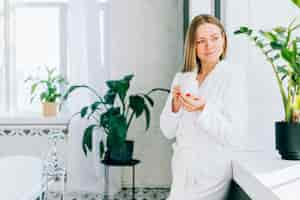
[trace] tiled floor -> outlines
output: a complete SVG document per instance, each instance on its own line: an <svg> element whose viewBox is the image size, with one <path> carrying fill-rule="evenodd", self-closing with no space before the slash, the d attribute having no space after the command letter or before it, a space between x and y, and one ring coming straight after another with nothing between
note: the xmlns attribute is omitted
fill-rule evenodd
<svg viewBox="0 0 300 200"><path fill-rule="evenodd" d="M164 200L166 199L169 192L169 188L136 188L135 193L135 199L138 200ZM103 195L99 194L91 193L71 193L67 194L64 200L101 200L103 199ZM124 188L124 189L113 197L110 198L110 200L131 200L132 198L132 192L131 188ZM51 196L50 200L60 200L59 195L53 193L49 196Z"/></svg>

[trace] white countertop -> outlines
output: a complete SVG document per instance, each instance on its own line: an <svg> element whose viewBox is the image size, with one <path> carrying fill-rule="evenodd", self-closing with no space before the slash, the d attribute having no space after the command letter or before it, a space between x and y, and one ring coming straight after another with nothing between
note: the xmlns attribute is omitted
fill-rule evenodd
<svg viewBox="0 0 300 200"><path fill-rule="evenodd" d="M300 161L289 161L280 159L280 156L276 153L254 152L252 153L241 153L237 155L233 162L233 175L234 179L248 195L254 200L266 200L277 200L281 199L288 200L298 200L300 196Z"/></svg>

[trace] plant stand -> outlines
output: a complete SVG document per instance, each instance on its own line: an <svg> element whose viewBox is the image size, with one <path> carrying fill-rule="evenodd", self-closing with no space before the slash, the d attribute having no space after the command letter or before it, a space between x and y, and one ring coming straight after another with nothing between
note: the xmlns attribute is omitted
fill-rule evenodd
<svg viewBox="0 0 300 200"><path fill-rule="evenodd" d="M109 168L110 166L115 167L115 166L120 167L132 167L132 200L135 200L135 166L141 162L142 161L135 159L133 159L126 163L120 163L113 161L106 160L102 160L101 163L104 164L105 168L105 177L104 194L104 200L108 200L109 188Z"/></svg>

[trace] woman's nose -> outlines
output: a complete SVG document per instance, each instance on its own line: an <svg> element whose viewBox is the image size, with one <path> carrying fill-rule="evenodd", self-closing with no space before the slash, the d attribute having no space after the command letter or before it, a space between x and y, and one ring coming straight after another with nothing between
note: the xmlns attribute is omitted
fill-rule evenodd
<svg viewBox="0 0 300 200"><path fill-rule="evenodd" d="M207 49L211 49L209 48L213 47L213 42L208 40L206 44Z"/></svg>

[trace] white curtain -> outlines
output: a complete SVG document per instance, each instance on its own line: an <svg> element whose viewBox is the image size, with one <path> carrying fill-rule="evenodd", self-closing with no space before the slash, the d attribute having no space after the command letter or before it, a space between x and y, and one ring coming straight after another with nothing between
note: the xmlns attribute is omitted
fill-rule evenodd
<svg viewBox="0 0 300 200"><path fill-rule="evenodd" d="M72 0L69 2L68 23L68 32L70 48L69 49L70 81L74 84L89 84L101 94L105 93L105 80L109 79L109 66L101 67L100 54L100 33L99 10L97 9L96 0ZM82 191L103 192L104 186L104 166L99 162L98 149L94 152L85 157L81 148L81 142L83 130L87 125L86 121L75 119L71 124L69 146L69 158L68 167L70 171L69 184L69 190L73 191L84 190ZM121 186L121 171L117 168L110 168L109 192L112 194L120 190ZM70 100L70 111L73 113L77 111L82 106L90 103L94 99L87 93L83 98L82 92L78 98L73 96ZM99 139L98 131L94 138L94 147L98 147L97 142Z"/></svg>

